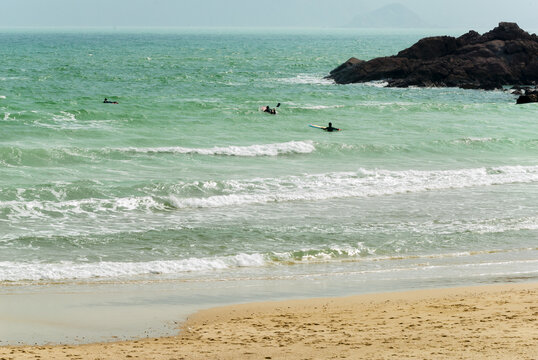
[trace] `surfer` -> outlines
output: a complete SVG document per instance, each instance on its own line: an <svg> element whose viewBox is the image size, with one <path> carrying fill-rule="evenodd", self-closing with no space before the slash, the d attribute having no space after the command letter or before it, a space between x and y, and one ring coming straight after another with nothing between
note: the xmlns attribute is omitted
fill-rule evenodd
<svg viewBox="0 0 538 360"><path fill-rule="evenodd" d="M282 104L278 103L275 108L272 109L268 106L262 107L261 110L270 114L276 115L277 113L276 108L277 108Z"/></svg>
<svg viewBox="0 0 538 360"><path fill-rule="evenodd" d="M264 112L266 112L270 114L276 114L276 109L272 109L268 106L266 106L264 110Z"/></svg>
<svg viewBox="0 0 538 360"><path fill-rule="evenodd" d="M341 129L333 127L331 122L329 122L328 126L323 126L311 124L309 124L309 126L315 128L323 130L329 132L338 131L342 130Z"/></svg>
<svg viewBox="0 0 538 360"><path fill-rule="evenodd" d="M109 101L106 97L103 102L104 103L118 104L118 102L114 101Z"/></svg>
<svg viewBox="0 0 538 360"><path fill-rule="evenodd" d="M328 126L322 129L329 132L335 131L339 131L340 129L333 127L331 122L329 122Z"/></svg>

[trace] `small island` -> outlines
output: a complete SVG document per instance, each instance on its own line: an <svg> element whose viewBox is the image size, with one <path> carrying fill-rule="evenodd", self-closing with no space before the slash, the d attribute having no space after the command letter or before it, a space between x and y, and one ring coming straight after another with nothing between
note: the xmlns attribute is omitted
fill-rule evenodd
<svg viewBox="0 0 538 360"><path fill-rule="evenodd" d="M388 87L457 87L469 89L499 89L506 85L521 86L537 85L538 79L538 36L524 31L515 23L501 22L496 28L482 35L472 30L460 37L442 36L423 38L413 45L394 56L376 58L368 61L351 58L330 72L326 78L332 79L339 84L359 83L385 79Z"/></svg>

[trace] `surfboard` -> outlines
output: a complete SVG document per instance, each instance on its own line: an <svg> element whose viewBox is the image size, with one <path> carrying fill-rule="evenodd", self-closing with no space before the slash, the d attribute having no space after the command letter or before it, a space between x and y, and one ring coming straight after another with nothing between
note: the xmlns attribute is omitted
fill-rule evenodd
<svg viewBox="0 0 538 360"><path fill-rule="evenodd" d="M327 128L324 126L317 125L313 124L309 124L310 127L316 128L324 130ZM335 127L333 131L339 131L342 129L336 128Z"/></svg>

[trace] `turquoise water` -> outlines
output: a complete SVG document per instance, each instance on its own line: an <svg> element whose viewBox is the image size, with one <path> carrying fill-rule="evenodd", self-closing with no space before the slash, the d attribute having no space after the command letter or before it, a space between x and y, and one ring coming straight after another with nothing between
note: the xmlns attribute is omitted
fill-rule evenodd
<svg viewBox="0 0 538 360"><path fill-rule="evenodd" d="M534 280L538 278L538 107L531 105L515 106L515 97L508 92L453 89L389 89L380 82L340 86L322 78L351 55L364 59L394 54L430 33L409 32L403 33L332 30L195 30L101 32L97 31L4 31L0 36L0 283L11 287L49 284L184 280L188 282L302 280L311 276L335 276L342 292L358 292L353 283L370 282L381 288L394 282L409 287ZM307 126L330 122L344 131L330 134ZM275 117L259 111L260 106L281 104ZM102 104L105 97L120 104Z"/></svg>

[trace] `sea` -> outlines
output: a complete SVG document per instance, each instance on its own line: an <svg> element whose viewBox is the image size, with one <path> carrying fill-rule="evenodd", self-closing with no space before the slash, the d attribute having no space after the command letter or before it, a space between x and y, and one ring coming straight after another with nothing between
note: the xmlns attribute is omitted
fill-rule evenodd
<svg viewBox="0 0 538 360"><path fill-rule="evenodd" d="M384 81L339 86L324 76L352 56L365 60L394 54L426 36L448 34L443 30L280 29L122 29L1 29L0 34L0 320L0 344L71 342L168 334L177 331L177 323L202 308L243 302L352 295L364 293L531 281L538 281L538 108L535 104L515 105L516 96L509 89L490 91L449 88L387 88ZM330 123L342 131L326 132L309 126ZM261 106L278 106L276 116L260 111ZM469 29L447 33L460 36ZM118 104L102 103L105 98Z"/></svg>

